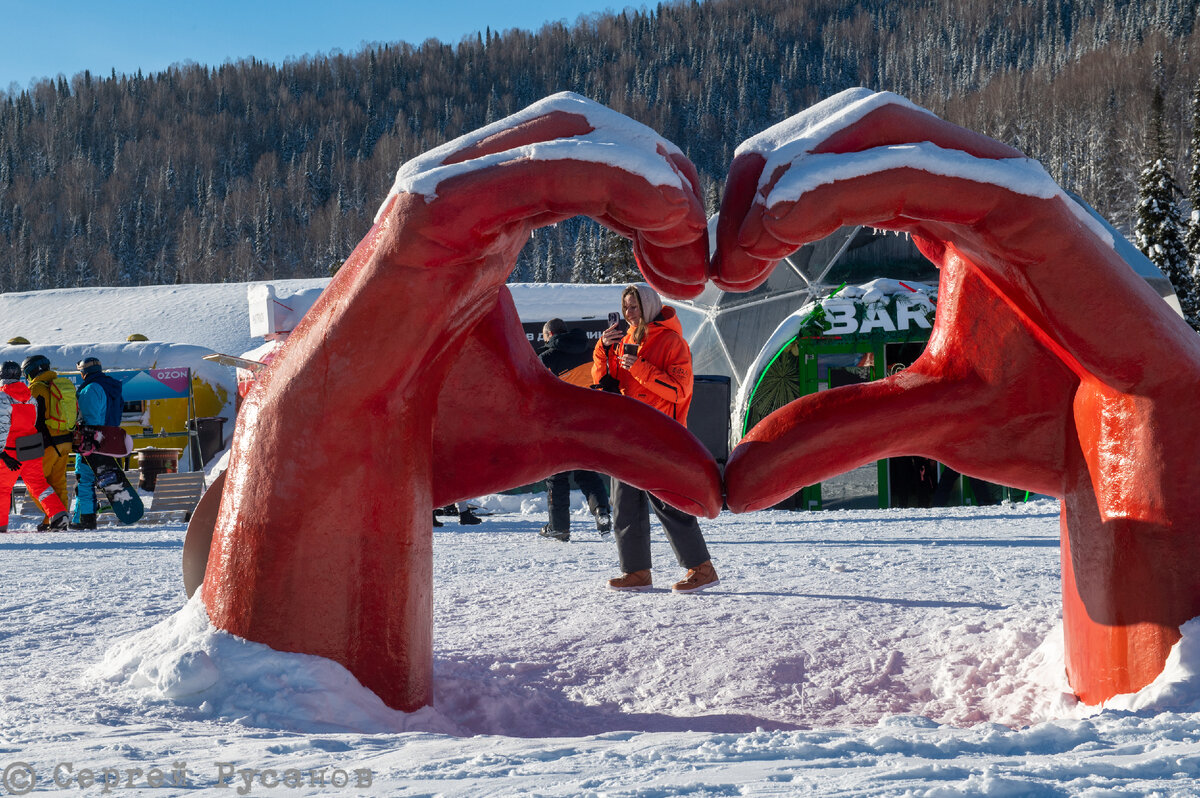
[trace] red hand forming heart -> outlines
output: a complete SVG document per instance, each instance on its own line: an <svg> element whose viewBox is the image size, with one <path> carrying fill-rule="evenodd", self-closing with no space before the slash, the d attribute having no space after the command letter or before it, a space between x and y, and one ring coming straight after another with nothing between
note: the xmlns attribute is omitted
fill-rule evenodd
<svg viewBox="0 0 1200 798"><path fill-rule="evenodd" d="M1107 232L1061 191L1037 164L1009 147L940 120L896 96L859 89L842 93L744 143L732 165L720 217L713 280L724 288L749 288L765 279L777 258L846 224L910 232L923 252L941 268L938 315L927 349L908 370L875 383L846 387L797 400L763 420L737 447L724 474L729 505L735 512L765 507L798 488L879 458L901 454L927 455L973 476L1061 497L1063 607L1068 677L1077 694L1089 704L1143 687L1159 675L1181 624L1200 613L1200 548L1196 400L1200 383L1200 338L1117 256Z"/></svg>
<svg viewBox="0 0 1200 798"><path fill-rule="evenodd" d="M722 504L716 463L699 442L667 417L628 399L570 387L550 376L533 355L503 285L532 229L584 214L631 238L647 281L674 295L696 295L708 272L706 224L695 169L678 149L644 126L578 96L563 93L406 163L375 224L251 390L241 410L201 593L214 625L276 649L321 655L340 662L392 707L411 710L430 703L432 666L432 506L535 479L574 465L597 468L692 510L715 516ZM554 418L562 391L573 391L577 414L620 421L602 434L583 424L578 439L552 424L540 433L528 417ZM632 459L613 441L622 431L652 456Z"/></svg>

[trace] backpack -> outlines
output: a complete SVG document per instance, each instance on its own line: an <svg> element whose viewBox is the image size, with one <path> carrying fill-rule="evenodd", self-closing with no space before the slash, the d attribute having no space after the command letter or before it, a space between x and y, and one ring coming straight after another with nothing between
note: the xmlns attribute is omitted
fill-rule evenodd
<svg viewBox="0 0 1200 798"><path fill-rule="evenodd" d="M47 382L48 392L48 399L45 414L45 421L48 432L53 436L59 435L72 431L78 419L78 402L76 390L71 380L67 377L59 376Z"/></svg>

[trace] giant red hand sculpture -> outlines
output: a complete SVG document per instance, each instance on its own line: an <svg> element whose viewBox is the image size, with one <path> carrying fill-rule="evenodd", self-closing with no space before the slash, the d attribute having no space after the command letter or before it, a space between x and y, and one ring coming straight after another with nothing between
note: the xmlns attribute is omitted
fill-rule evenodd
<svg viewBox="0 0 1200 798"><path fill-rule="evenodd" d="M560 94L405 164L374 225L248 395L240 415L201 593L214 625L275 648L337 659L392 707L410 710L430 702L432 661L432 506L580 464L597 467L693 511L715 516L721 505L717 467L694 439L661 414L640 413L638 439L663 438L674 459L628 459L619 438L585 426L580 440L563 428L528 424L567 387L536 364L503 285L532 229L583 214L631 237L646 279L670 295L695 296L707 277L705 221L695 170L679 150L637 123L576 95ZM636 412L633 401L572 388L580 417L624 403L622 413ZM468 387L446 389L464 408L452 418L434 419L447 375L458 369ZM434 458L438 455L473 448L469 472Z"/></svg>
<svg viewBox="0 0 1200 798"><path fill-rule="evenodd" d="M1110 237L1033 162L1007 146L945 122L895 96L858 89L842 93L744 143L731 167L718 230L715 281L726 288L750 288L764 279L779 257L842 226L860 224L911 233L921 250L941 268L937 320L926 351L907 371L876 383L846 387L797 400L758 424L736 449L725 472L729 507L742 511L769 506L796 489L881 457L910 453L930 456L971 475L1060 497L1063 605L1068 678L1077 694L1089 704L1145 686L1159 674L1181 624L1200 612L1200 460L1195 453L1200 434L1200 338L1115 254Z"/></svg>

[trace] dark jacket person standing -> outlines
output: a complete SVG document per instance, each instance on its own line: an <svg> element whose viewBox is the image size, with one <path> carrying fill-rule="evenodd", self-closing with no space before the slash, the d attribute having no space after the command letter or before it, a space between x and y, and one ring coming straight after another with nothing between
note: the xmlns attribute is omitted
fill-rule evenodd
<svg viewBox="0 0 1200 798"><path fill-rule="evenodd" d="M82 424L98 426L119 426L123 407L123 394L121 382L104 373L101 363L97 358L89 356L80 360L77 365L84 380L78 392L79 418ZM111 485L120 480L120 467L115 458L94 453L76 458L76 494L71 525L72 529L96 529L97 511L95 489Z"/></svg>
<svg viewBox="0 0 1200 798"><path fill-rule="evenodd" d="M611 532L611 519L608 493L603 480L594 472L586 470L574 470L555 474L547 479L549 521L538 534L566 542L570 539L570 479L572 478L587 499L589 509L595 519L598 532L603 536ZM583 329L568 329L561 318L552 318L544 325L542 335L547 347L538 355L542 362L555 376L582 387L591 386L592 348Z"/></svg>
<svg viewBox="0 0 1200 798"><path fill-rule="evenodd" d="M693 381L691 354L674 309L664 307L659 296L650 286L641 283L627 287L622 295L622 312L630 327L623 336L617 324L607 328L593 351L593 383L616 378L621 393L650 405L685 425L692 397ZM658 516L679 564L688 571L684 579L672 585L673 592L690 593L719 583L698 520L641 490L614 480L613 494L614 528L622 576L608 580L608 586L615 590L645 590L651 587L650 509Z"/></svg>

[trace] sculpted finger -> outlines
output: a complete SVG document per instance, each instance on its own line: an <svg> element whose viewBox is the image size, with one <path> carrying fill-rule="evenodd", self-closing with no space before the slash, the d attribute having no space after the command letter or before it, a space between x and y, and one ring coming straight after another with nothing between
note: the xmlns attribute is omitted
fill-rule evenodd
<svg viewBox="0 0 1200 798"><path fill-rule="evenodd" d="M663 284L703 284L695 275L704 268L688 263L684 274L671 274L683 257L662 259L661 254L683 246L690 254L704 249L696 243L705 236L706 224L696 171L679 149L645 126L576 94L561 93L406 163L398 172L392 194L420 196L434 207L435 228L428 234L445 237L447 246L458 246L466 239L477 252L496 245L511 246L507 232L519 243L534 225L576 215L590 216L628 235L638 234L648 259L642 265Z"/></svg>
<svg viewBox="0 0 1200 798"><path fill-rule="evenodd" d="M707 280L708 258L707 236L705 235L686 245L674 247L660 247L645 240L640 236L634 238L633 247L636 261L647 283L658 292L677 299L689 299L699 295L703 290Z"/></svg>
<svg viewBox="0 0 1200 798"><path fill-rule="evenodd" d="M801 488L879 458L908 454L930 456L959 471L1005 485L1057 496L1062 493L1068 430L1061 419L1068 417L1079 380L1040 342L1030 336L1002 296L963 261L953 256L944 263L935 327L924 353L910 368L885 380L826 391L796 400L760 422L737 447L725 471L729 507L733 509L755 509L772 505Z"/></svg>
<svg viewBox="0 0 1200 798"><path fill-rule="evenodd" d="M761 227L761 207L755 207L758 185L767 159L760 153L748 152L737 156L730 166L717 224L717 240L711 268L712 281L720 288L731 291L747 291L762 283L769 275L779 257L789 253L785 252L775 257L767 254L768 246L751 253L742 243L743 229L748 226L755 229L749 234L751 239L757 241L762 235L756 231Z"/></svg>
<svg viewBox="0 0 1200 798"><path fill-rule="evenodd" d="M944 386L935 380L909 372L876 382L844 387L797 399L759 422L734 449L724 473L728 508L735 512L748 512L773 506L802 488L883 457L914 453L937 458L936 446L957 424L965 434L968 425L937 410L937 398L944 396ZM914 441L913 428L925 430L927 440Z"/></svg>
<svg viewBox="0 0 1200 798"><path fill-rule="evenodd" d="M1200 354L1200 344L1180 320L1164 312L1161 300L1116 253L1111 231L1063 192L1037 162L1000 143L948 123L894 95L852 90L820 117L808 114L804 124L783 123L738 148L762 153L765 161L755 200L741 229L738 245L746 256L769 260L785 250L822 237L840 226L860 224L909 232L969 259L1047 339L1055 353L1080 376L1094 375L1118 389L1147 388L1146 374L1170 374L1180 346ZM1109 334L1112 320L1132 314L1154 331L1145 338L1128 336L1116 343ZM1081 308L1078 285L1105 286L1091 294L1086 312ZM1147 361L1163 368L1142 369Z"/></svg>

